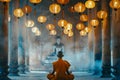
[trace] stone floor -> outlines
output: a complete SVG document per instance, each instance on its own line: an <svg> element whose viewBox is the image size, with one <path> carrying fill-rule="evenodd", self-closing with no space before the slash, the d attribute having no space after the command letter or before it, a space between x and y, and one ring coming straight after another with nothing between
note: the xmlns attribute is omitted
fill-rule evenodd
<svg viewBox="0 0 120 80"><path fill-rule="evenodd" d="M13 80L48 80L46 77L46 76L48 72L47 72L43 71L45 72L34 72L23 74L22 74L19 76L8 76ZM92 75L92 73L82 72L73 72L74 76L75 74L75 79L73 80L111 80L111 78L101 78L98 76Z"/></svg>

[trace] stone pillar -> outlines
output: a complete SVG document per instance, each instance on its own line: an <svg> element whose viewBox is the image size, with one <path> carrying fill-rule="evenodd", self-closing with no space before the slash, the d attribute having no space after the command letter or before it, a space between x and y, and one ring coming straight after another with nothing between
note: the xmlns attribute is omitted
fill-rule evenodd
<svg viewBox="0 0 120 80"><path fill-rule="evenodd" d="M2 4L1 2L0 5L0 9L1 7L0 16L0 80L12 80L10 79L9 79L7 75L8 75L8 3Z"/></svg>
<svg viewBox="0 0 120 80"><path fill-rule="evenodd" d="M116 11L112 10L112 20L111 18L112 22L111 20L112 24L111 29L112 37L111 35L112 44L111 46L112 52L113 57L112 55L113 61L113 67L114 71L113 69L113 75L116 77L112 80L119 80L120 78L120 9Z"/></svg>
<svg viewBox="0 0 120 80"><path fill-rule="evenodd" d="M102 55L102 34L101 36L102 32L101 33L102 29L101 31L101 26L99 23L98 27L97 25L95 29L93 26L94 30L94 50L95 60L95 64L94 75L99 75L101 71L101 67ZM99 11L100 6L99 5L100 3L99 2L95 4L98 5L94 8L94 12L92 12L94 16L94 18L98 19L96 18L98 17L94 15L97 14L98 9Z"/></svg>
<svg viewBox="0 0 120 80"><path fill-rule="evenodd" d="M111 40L110 35L111 37L110 28L110 13L109 0L101 0L102 6L101 4L102 10L107 11L108 17L105 19L101 20L102 34L102 76L100 77L111 77L111 51L110 46Z"/></svg>
<svg viewBox="0 0 120 80"><path fill-rule="evenodd" d="M10 15L11 19L10 21L9 24L10 22L9 31L9 76L18 76L18 46L17 48L18 44L18 29L17 24L18 26L18 20L13 14L14 9L18 6L18 0L15 0L10 3L10 8L9 9L11 10L9 10L11 17Z"/></svg>

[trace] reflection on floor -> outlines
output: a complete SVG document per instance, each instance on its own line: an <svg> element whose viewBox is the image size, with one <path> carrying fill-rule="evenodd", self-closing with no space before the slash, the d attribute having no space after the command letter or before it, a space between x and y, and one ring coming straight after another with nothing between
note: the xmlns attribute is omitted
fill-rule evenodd
<svg viewBox="0 0 120 80"><path fill-rule="evenodd" d="M14 77L16 76L11 77L11 76L9 77L13 80L49 80L46 78L46 74L49 72L43 71L39 72L35 71L32 71L32 72L20 75L21 76L18 76ZM95 76L91 74L93 73L81 72L73 72L74 76L75 74L75 79L73 80L111 80L111 78L100 78L99 76Z"/></svg>

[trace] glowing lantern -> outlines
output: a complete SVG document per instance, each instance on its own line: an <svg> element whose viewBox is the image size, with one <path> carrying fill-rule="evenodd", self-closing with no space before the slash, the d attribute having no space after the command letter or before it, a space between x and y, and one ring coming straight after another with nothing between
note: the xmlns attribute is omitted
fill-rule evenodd
<svg viewBox="0 0 120 80"><path fill-rule="evenodd" d="M73 36L73 32L71 31L68 32L68 37L72 37Z"/></svg>
<svg viewBox="0 0 120 80"><path fill-rule="evenodd" d="M92 19L90 22L91 25L95 28L97 28L95 27L99 25L99 21L96 19Z"/></svg>
<svg viewBox="0 0 120 80"><path fill-rule="evenodd" d="M84 30L82 30L81 32L80 30L80 35L83 36L84 36L88 33Z"/></svg>
<svg viewBox="0 0 120 80"><path fill-rule="evenodd" d="M30 5L25 5L22 10L23 10L23 12L27 15L32 11L32 7L28 6Z"/></svg>
<svg viewBox="0 0 120 80"><path fill-rule="evenodd" d="M64 5L68 3L70 1L68 0L57 0L58 3Z"/></svg>
<svg viewBox="0 0 120 80"><path fill-rule="evenodd" d="M26 27L33 27L34 25L34 21L32 20L27 20L25 24Z"/></svg>
<svg viewBox="0 0 120 80"><path fill-rule="evenodd" d="M80 20L84 22L88 21L88 16L84 14L83 13L80 17Z"/></svg>
<svg viewBox="0 0 120 80"><path fill-rule="evenodd" d="M41 2L43 0L28 0L35 5Z"/></svg>
<svg viewBox="0 0 120 80"><path fill-rule="evenodd" d="M65 28L63 27L67 25L67 21L63 19L60 19L58 22L58 26L63 28Z"/></svg>
<svg viewBox="0 0 120 80"><path fill-rule="evenodd" d="M85 27L84 31L85 30L88 34L91 30L91 28L90 27Z"/></svg>
<svg viewBox="0 0 120 80"><path fill-rule="evenodd" d="M38 18L38 22L42 23L46 22L47 19L46 16L39 16Z"/></svg>
<svg viewBox="0 0 120 80"><path fill-rule="evenodd" d="M111 8L112 8L116 11L119 7L120 9L120 0L111 0L109 4Z"/></svg>
<svg viewBox="0 0 120 80"><path fill-rule="evenodd" d="M85 2L85 4L86 8L91 9L95 7L95 2L93 0L89 0Z"/></svg>
<svg viewBox="0 0 120 80"><path fill-rule="evenodd" d="M21 8L18 8L14 10L14 16L16 16L18 18L22 17L24 14Z"/></svg>
<svg viewBox="0 0 120 80"><path fill-rule="evenodd" d="M67 24L64 28L68 30L68 31L71 30L73 25L71 23L67 23Z"/></svg>
<svg viewBox="0 0 120 80"><path fill-rule="evenodd" d="M54 14L54 15L59 13L61 10L61 9L60 5L59 5L55 3L54 3L50 5L49 8L50 12Z"/></svg>
<svg viewBox="0 0 120 80"><path fill-rule="evenodd" d="M81 13L85 11L85 9L86 9L84 4L80 2L79 1L76 5L75 3L74 9L76 12Z"/></svg>
<svg viewBox="0 0 120 80"><path fill-rule="evenodd" d="M40 36L41 34L41 33L38 29L35 33L36 36Z"/></svg>
<svg viewBox="0 0 120 80"><path fill-rule="evenodd" d="M77 30L81 30L85 28L83 27L85 27L83 23L78 23L76 26L76 27Z"/></svg>
<svg viewBox="0 0 120 80"><path fill-rule="evenodd" d="M0 2L6 3L12 1L10 0L0 0Z"/></svg>
<svg viewBox="0 0 120 80"><path fill-rule="evenodd" d="M69 6L69 11L73 13L75 12L74 7L75 6L71 6L70 8Z"/></svg>
<svg viewBox="0 0 120 80"><path fill-rule="evenodd" d="M56 30L51 30L50 33L50 35L56 35L57 34Z"/></svg>
<svg viewBox="0 0 120 80"><path fill-rule="evenodd" d="M65 33L63 34L68 34L69 31L66 29L65 28L63 32Z"/></svg>
<svg viewBox="0 0 120 80"><path fill-rule="evenodd" d="M55 27L53 24L47 24L46 27L50 32L52 30L56 28Z"/></svg>
<svg viewBox="0 0 120 80"><path fill-rule="evenodd" d="M40 30L36 27L33 27L32 30L33 33L35 33Z"/></svg>
<svg viewBox="0 0 120 80"><path fill-rule="evenodd" d="M102 10L98 12L97 13L98 18L103 19L105 19L107 16L107 12Z"/></svg>

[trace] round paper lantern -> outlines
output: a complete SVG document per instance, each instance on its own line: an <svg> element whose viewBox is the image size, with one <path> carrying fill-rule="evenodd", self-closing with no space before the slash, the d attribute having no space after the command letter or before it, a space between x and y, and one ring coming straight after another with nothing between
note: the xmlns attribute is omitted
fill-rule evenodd
<svg viewBox="0 0 120 80"><path fill-rule="evenodd" d="M81 30L83 31L80 31L80 35L82 36L86 36L86 34L87 34L85 30Z"/></svg>
<svg viewBox="0 0 120 80"><path fill-rule="evenodd" d="M97 17L101 19L105 19L107 16L107 12L102 10L97 12Z"/></svg>
<svg viewBox="0 0 120 80"><path fill-rule="evenodd" d="M73 25L71 23L67 23L67 24L64 28L68 30L68 31L71 30Z"/></svg>
<svg viewBox="0 0 120 80"><path fill-rule="evenodd" d="M111 8L115 10L116 11L119 7L120 9L120 0L111 0L109 4Z"/></svg>
<svg viewBox="0 0 120 80"><path fill-rule="evenodd" d="M47 20L46 16L39 16L38 18L38 22L43 23L45 23Z"/></svg>
<svg viewBox="0 0 120 80"><path fill-rule="evenodd" d="M21 8L18 8L14 10L14 16L16 16L18 18L22 17L24 14L24 13Z"/></svg>
<svg viewBox="0 0 120 80"><path fill-rule="evenodd" d="M91 28L90 27L85 27L84 31L85 30L88 34L91 30Z"/></svg>
<svg viewBox="0 0 120 80"><path fill-rule="evenodd" d="M34 21L32 20L27 20L25 24L26 27L33 27L34 25Z"/></svg>
<svg viewBox="0 0 120 80"><path fill-rule="evenodd" d="M41 2L43 0L28 0L35 5Z"/></svg>
<svg viewBox="0 0 120 80"><path fill-rule="evenodd" d="M80 16L80 20L84 22L88 21L88 16L84 14L83 14L81 15Z"/></svg>
<svg viewBox="0 0 120 80"><path fill-rule="evenodd" d="M46 27L50 32L52 30L56 28L55 27L53 24L47 24Z"/></svg>
<svg viewBox="0 0 120 80"><path fill-rule="evenodd" d="M61 8L59 4L55 3L54 3L50 5L49 8L50 12L54 14L54 15L59 13L61 10Z"/></svg>
<svg viewBox="0 0 120 80"><path fill-rule="evenodd" d="M32 27L32 32L35 33L40 30L35 26L36 27Z"/></svg>
<svg viewBox="0 0 120 80"><path fill-rule="evenodd" d="M57 34L56 30L51 30L50 33L50 35L56 35Z"/></svg>
<svg viewBox="0 0 120 80"><path fill-rule="evenodd" d="M95 28L97 28L95 27L99 25L99 21L96 19L92 19L90 22L91 25Z"/></svg>
<svg viewBox="0 0 120 80"><path fill-rule="evenodd" d="M72 6L68 8L70 12L74 13L75 12L74 7L75 6Z"/></svg>
<svg viewBox="0 0 120 80"><path fill-rule="evenodd" d="M25 5L22 10L23 10L23 12L27 15L32 11L32 7L28 5Z"/></svg>
<svg viewBox="0 0 120 80"><path fill-rule="evenodd" d="M65 28L63 27L67 25L67 21L63 19L60 19L58 22L58 26L63 28Z"/></svg>
<svg viewBox="0 0 120 80"><path fill-rule="evenodd" d="M85 9L86 9L84 4L80 2L78 2L78 3L74 5L74 10L79 13L81 13L85 11Z"/></svg>
<svg viewBox="0 0 120 80"><path fill-rule="evenodd" d="M85 28L83 27L85 27L83 23L78 23L76 26L76 27L77 30L81 30Z"/></svg>
<svg viewBox="0 0 120 80"><path fill-rule="evenodd" d="M58 3L64 5L68 3L70 1L68 0L57 0Z"/></svg>
<svg viewBox="0 0 120 80"><path fill-rule="evenodd" d="M66 34L68 34L69 31L66 29L64 29L63 33Z"/></svg>
<svg viewBox="0 0 120 80"><path fill-rule="evenodd" d="M95 2L93 0L89 0L85 2L85 4L86 8L91 9L95 7Z"/></svg>
<svg viewBox="0 0 120 80"><path fill-rule="evenodd" d="M68 32L68 37L72 37L74 33L71 31Z"/></svg>
<svg viewBox="0 0 120 80"><path fill-rule="evenodd" d="M37 30L35 33L36 36L40 36L41 34L40 30Z"/></svg>

